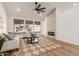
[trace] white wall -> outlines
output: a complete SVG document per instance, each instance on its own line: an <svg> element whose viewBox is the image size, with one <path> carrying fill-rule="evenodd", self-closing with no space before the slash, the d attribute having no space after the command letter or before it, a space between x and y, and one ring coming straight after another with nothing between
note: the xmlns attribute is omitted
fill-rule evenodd
<svg viewBox="0 0 79 59"><path fill-rule="evenodd" d="M44 20L41 20L41 34L44 36L52 37L55 38L53 36L49 36L48 33L48 31L52 32L56 32L56 10L54 11L46 17L45 16Z"/></svg>
<svg viewBox="0 0 79 59"><path fill-rule="evenodd" d="M7 33L7 16L4 6L3 7L2 3L0 3L0 17L2 17L0 20L4 21L3 22L3 28L1 32L0 33Z"/></svg>
<svg viewBox="0 0 79 59"><path fill-rule="evenodd" d="M8 32L13 32L13 19L15 18L11 17L8 16L8 21L7 19L8 23L7 21L8 25Z"/></svg>
<svg viewBox="0 0 79 59"><path fill-rule="evenodd" d="M41 35L46 36L47 36L47 18L43 19L45 20L41 20Z"/></svg>
<svg viewBox="0 0 79 59"><path fill-rule="evenodd" d="M71 9L60 13L58 8L57 11L56 15L57 13L56 17L57 15L56 19L57 17L56 22L56 38L63 41L75 44L79 45L79 7L75 7L77 8L73 8Z"/></svg>
<svg viewBox="0 0 79 59"><path fill-rule="evenodd" d="M52 13L48 15L47 18L47 32L52 32L56 33L56 8L55 10L51 12ZM52 36L48 35L48 37L53 37L54 38L56 36Z"/></svg>

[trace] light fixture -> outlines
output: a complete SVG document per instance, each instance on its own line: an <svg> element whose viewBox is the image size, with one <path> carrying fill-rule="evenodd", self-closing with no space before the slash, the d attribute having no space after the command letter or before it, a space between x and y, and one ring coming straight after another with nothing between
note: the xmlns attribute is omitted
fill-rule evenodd
<svg viewBox="0 0 79 59"><path fill-rule="evenodd" d="M17 8L18 13L20 11L22 10L19 8Z"/></svg>
<svg viewBox="0 0 79 59"><path fill-rule="evenodd" d="M39 14L40 17L42 14Z"/></svg>
<svg viewBox="0 0 79 59"><path fill-rule="evenodd" d="M73 5L74 7L78 5L79 4L75 3Z"/></svg>
<svg viewBox="0 0 79 59"><path fill-rule="evenodd" d="M34 11L33 16L36 12L38 11Z"/></svg>

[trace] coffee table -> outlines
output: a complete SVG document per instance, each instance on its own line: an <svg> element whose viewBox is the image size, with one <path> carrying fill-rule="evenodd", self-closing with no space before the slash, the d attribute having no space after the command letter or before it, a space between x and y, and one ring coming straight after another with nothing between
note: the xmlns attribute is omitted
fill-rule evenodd
<svg viewBox="0 0 79 59"><path fill-rule="evenodd" d="M33 37L32 36L31 36L24 37L27 39L27 43L32 44L33 44Z"/></svg>

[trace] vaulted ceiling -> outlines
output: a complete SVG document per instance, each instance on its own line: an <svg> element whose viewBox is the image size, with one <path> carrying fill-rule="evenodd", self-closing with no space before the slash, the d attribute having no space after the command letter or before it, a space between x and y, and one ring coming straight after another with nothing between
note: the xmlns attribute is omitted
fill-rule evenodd
<svg viewBox="0 0 79 59"><path fill-rule="evenodd" d="M71 2L38 2L42 4L42 7L46 7L46 9L44 13L40 13L43 15L39 16L38 14L34 14L35 9L34 11L35 7L35 6L34 2L4 2L3 4L7 12L8 16L12 16L16 17L14 16L19 17L25 17L31 19L42 19L46 17L49 12L50 14L51 9L52 11L53 9L58 7L61 8L61 11L64 11L72 8L73 7L73 3ZM17 8L20 8L22 10L19 12L17 12ZM75 1L75 3L76 3L76 2Z"/></svg>

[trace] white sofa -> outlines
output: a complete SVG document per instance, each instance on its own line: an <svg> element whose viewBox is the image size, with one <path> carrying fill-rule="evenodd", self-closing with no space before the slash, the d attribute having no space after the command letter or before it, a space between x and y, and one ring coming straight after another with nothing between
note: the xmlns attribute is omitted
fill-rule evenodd
<svg viewBox="0 0 79 59"><path fill-rule="evenodd" d="M2 47L0 52L3 52L15 49L18 49L19 47L19 37L15 37L15 39L11 40L5 41Z"/></svg>

